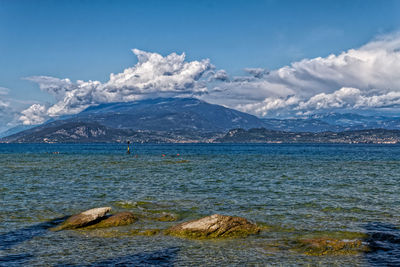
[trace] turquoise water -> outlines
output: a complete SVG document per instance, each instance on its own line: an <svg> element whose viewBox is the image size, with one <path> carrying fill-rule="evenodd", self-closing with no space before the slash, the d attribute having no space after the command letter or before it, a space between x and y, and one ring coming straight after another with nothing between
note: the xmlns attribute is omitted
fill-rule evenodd
<svg viewBox="0 0 400 267"><path fill-rule="evenodd" d="M125 155L125 145L113 144L0 144L0 266L36 265L41 266L104 266L116 264L181 266L186 265L283 265L344 265L361 266L391 264L400 264L400 236L398 228L400 224L400 146L392 145L231 145L208 144L156 145L133 145L133 154ZM175 224L215 213L245 217L262 226L263 230L260 235L239 239L211 240L187 240L159 234L147 236L129 234L134 229L165 229ZM134 225L99 230L49 231L57 222L52 220L95 207L111 206L114 211L131 211L142 217ZM296 249L297 240L307 238L332 237L346 240L359 236L370 251L348 255L310 256ZM161 222L151 219L165 213L179 215L178 222Z"/></svg>

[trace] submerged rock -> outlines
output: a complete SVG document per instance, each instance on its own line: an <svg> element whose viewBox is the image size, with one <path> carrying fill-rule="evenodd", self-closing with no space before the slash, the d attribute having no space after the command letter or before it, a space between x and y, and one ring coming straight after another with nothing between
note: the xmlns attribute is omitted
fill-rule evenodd
<svg viewBox="0 0 400 267"><path fill-rule="evenodd" d="M153 236L158 234L162 231L159 229L144 229L146 230L134 229L136 230L132 230L129 235L132 236Z"/></svg>
<svg viewBox="0 0 400 267"><path fill-rule="evenodd" d="M176 221L180 218L177 215L168 213L163 213L161 216L156 218L157 221L166 222Z"/></svg>
<svg viewBox="0 0 400 267"><path fill-rule="evenodd" d="M89 228L100 228L111 227L128 225L133 223L137 221L138 219L133 213L129 212L119 212L105 219L104 219L97 223L88 227Z"/></svg>
<svg viewBox="0 0 400 267"><path fill-rule="evenodd" d="M360 240L344 240L329 238L316 238L312 239L303 239L298 241L298 246L296 250L303 253L307 255L315 256L330 255L348 255L355 254L368 251L368 247Z"/></svg>
<svg viewBox="0 0 400 267"><path fill-rule="evenodd" d="M194 238L212 238L235 237L245 237L251 234L255 234L259 233L260 229L258 226L250 222L246 219L241 217L235 217L216 214L199 219L182 223L178 225L172 227L166 230L166 234L183 237Z"/></svg>
<svg viewBox="0 0 400 267"><path fill-rule="evenodd" d="M103 207L99 208L96 208L88 210L78 214L73 215L70 217L63 223L59 226L53 229L54 230L73 229L84 227L89 225L94 224L100 220L110 211L111 211L111 207Z"/></svg>

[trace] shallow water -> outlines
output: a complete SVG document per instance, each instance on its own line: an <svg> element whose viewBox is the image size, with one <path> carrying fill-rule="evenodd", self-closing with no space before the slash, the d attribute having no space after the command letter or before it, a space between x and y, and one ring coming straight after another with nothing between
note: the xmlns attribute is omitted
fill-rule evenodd
<svg viewBox="0 0 400 267"><path fill-rule="evenodd" d="M400 236L398 228L400 220L400 145L221 145L217 144L163 145L134 145L132 155L125 155L125 145L113 144L81 144L77 145L57 144L0 144L0 266L25 265L53 266L144 265L282 265L350 265L355 266L400 264ZM180 222L215 213L245 217L265 227L260 235L241 239L209 240L186 240L159 234L152 236L134 236L127 234L134 229L165 229L178 222L160 222L149 219L165 212L179 215ZM136 223L129 226L101 230L49 231L57 222L52 220L98 206L111 206L114 211L131 211L144 216ZM370 247L370 252L347 255L310 256L293 249L297 239L319 237L332 237L346 240L363 235L363 242Z"/></svg>

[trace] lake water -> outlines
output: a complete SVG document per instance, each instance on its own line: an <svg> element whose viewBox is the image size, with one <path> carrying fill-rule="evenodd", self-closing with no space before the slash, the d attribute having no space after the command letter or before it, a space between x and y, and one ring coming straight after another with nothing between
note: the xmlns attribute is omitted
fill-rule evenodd
<svg viewBox="0 0 400 267"><path fill-rule="evenodd" d="M173 144L163 145L133 144L131 155L125 154L126 145L115 144L0 144L0 266L106 266L116 264L127 265L202 266L269 265L294 266L298 265L379 266L387 264L400 265L400 145L319 145L311 144L291 145ZM135 229L165 229L180 222L199 218L216 213L246 217L264 228L259 235L236 239L210 240L190 240L157 234L149 236L129 234ZM114 211L131 211L140 216L139 221L133 225L106 229L52 231L48 229L57 223L56 219L92 208L110 205ZM299 240L312 238L333 238L345 241L360 238L369 251L358 253L312 256L298 249ZM177 222L161 222L151 219L165 213L179 215Z"/></svg>

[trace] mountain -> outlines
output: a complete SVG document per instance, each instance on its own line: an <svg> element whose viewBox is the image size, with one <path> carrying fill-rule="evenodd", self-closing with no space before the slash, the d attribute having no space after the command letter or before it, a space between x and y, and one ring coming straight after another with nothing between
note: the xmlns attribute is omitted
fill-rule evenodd
<svg viewBox="0 0 400 267"><path fill-rule="evenodd" d="M400 130L400 118L396 117L374 116L366 116L358 114L348 113L340 114L342 113L328 113L324 114L315 114L311 116L312 119L316 119L331 125L335 125L343 127L350 130L373 129L382 128L396 130L394 129Z"/></svg>
<svg viewBox="0 0 400 267"><path fill-rule="evenodd" d="M383 128L381 129L400 130L400 118L333 113L311 115L307 117L290 119L261 119L249 114L192 98L158 98L132 102L110 103L90 107L78 114L72 115L56 120L50 120L42 125L21 131L21 127L8 130L9 136L2 138L0 142L100 142L124 142L128 140L135 142L211 142L217 138L221 142L229 142L230 136L224 136L230 129L241 129L232 140L234 142L258 142L267 136L273 137L272 142L323 142L345 142L338 137L343 132L349 136L354 136L354 131ZM261 135L253 140L252 134L258 131L253 129L264 129ZM381 137L393 132L375 132ZM237 134L244 134L243 140ZM298 141L296 135L301 136ZM372 133L367 131L362 133Z"/></svg>
<svg viewBox="0 0 400 267"><path fill-rule="evenodd" d="M317 133L313 132L293 132L275 131L263 128L256 128L247 130L243 129L235 129L231 130L224 136L216 139L215 142L220 143L344 143L348 144L357 143L386 144L400 144L400 130L373 129L369 130L362 130L338 132L321 132Z"/></svg>
<svg viewBox="0 0 400 267"><path fill-rule="evenodd" d="M51 121L42 125L3 138L1 142L123 142L127 140L136 140L146 142L180 142L199 141L206 142L213 136L217 136L233 128L243 128L248 129L256 127L263 127L263 121L255 116L221 106L212 104L193 98L159 98L134 102L113 103L103 104L88 108L80 113L62 120Z"/></svg>
<svg viewBox="0 0 400 267"><path fill-rule="evenodd" d="M111 143L125 142L128 140L135 143L162 143L185 142L209 142L210 138L217 136L215 133L201 133L193 131L184 131L164 132L141 130L137 131L129 129L116 129L101 125L97 123L79 122L73 122L69 121L64 123L54 122L22 132L10 136L3 139L4 142L19 143L90 143L94 142Z"/></svg>
<svg viewBox="0 0 400 267"><path fill-rule="evenodd" d="M319 120L311 118L304 119L302 118L298 118L294 119L263 119L264 127L268 129L277 131L296 132L320 132L331 131L335 132L344 131L345 127L337 125L330 124L326 122Z"/></svg>
<svg viewBox="0 0 400 267"><path fill-rule="evenodd" d="M379 116L366 116L350 113L340 114L342 113L328 113L324 114L316 114L303 118L285 119L263 118L265 128L278 131L305 132L323 132L327 131L338 132L354 130L373 129L383 129L400 130L400 118Z"/></svg>
<svg viewBox="0 0 400 267"><path fill-rule="evenodd" d="M117 129L145 130L154 131L180 131L184 130L188 131L209 132L223 132L233 128L243 128L247 129L257 127L261 127L264 125L262 120L252 115L218 105L214 105L194 98L160 98L133 102L113 103L103 104L89 108L66 121L95 122L105 126Z"/></svg>
<svg viewBox="0 0 400 267"><path fill-rule="evenodd" d="M12 135L19 132L35 127L34 125L19 125L14 127L13 127L5 131L0 133L0 138Z"/></svg>

